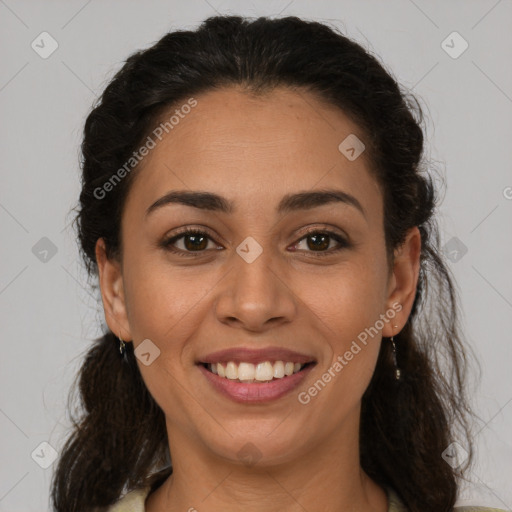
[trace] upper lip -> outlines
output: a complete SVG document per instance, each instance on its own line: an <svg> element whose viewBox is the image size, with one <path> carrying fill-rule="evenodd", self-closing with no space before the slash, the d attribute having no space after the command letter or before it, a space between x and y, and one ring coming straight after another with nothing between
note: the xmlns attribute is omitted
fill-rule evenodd
<svg viewBox="0 0 512 512"><path fill-rule="evenodd" d="M253 363L253 364L268 361L274 361L295 362L303 364L316 361L314 357L309 355L290 350L280 347L270 347L259 349L254 349L238 347L218 351L207 355L199 359L198 363L220 363L232 361L236 363L244 362Z"/></svg>

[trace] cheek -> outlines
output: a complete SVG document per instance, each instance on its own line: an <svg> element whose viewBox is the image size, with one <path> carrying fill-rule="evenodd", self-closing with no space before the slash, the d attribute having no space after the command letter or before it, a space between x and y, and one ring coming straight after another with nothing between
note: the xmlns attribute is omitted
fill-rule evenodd
<svg viewBox="0 0 512 512"><path fill-rule="evenodd" d="M187 338L187 329L192 329L196 324L191 320L197 313L209 290L213 287L215 280L211 277L211 283L207 282L209 278L205 275L198 277L179 268L172 268L168 265L155 265L154 261L146 264L127 266L130 270L126 275L125 281L127 312L134 339L139 340L147 338L153 339L160 345L162 350L167 350L173 340Z"/></svg>
<svg viewBox="0 0 512 512"><path fill-rule="evenodd" d="M313 286L309 286L309 293L303 292L301 296L309 309L320 319L321 334L329 347L330 355L319 369L318 379L325 375L325 379L333 382L333 392L340 403L346 402L354 405L366 389L374 370L380 348L381 332L385 322L392 322L391 315L385 316L385 307L387 276L387 268L384 260L375 255L375 257L355 259L339 267L336 272L316 278ZM346 389L352 390L347 394Z"/></svg>
<svg viewBox="0 0 512 512"><path fill-rule="evenodd" d="M146 339L151 340L159 350L158 356L148 365L137 359L137 363L143 379L151 395L163 411L172 411L173 422L186 428L190 412L200 401L198 396L191 401L189 392L184 392L183 382L186 380L189 369L184 363L190 364L189 342L196 332L200 324L200 317L204 320L209 308L208 293L219 279L211 278L211 282L205 282L204 277L187 277L179 270L157 265L153 264L125 265L130 269L125 278L126 301L129 321L135 349ZM200 415L202 410L198 409L195 414Z"/></svg>
<svg viewBox="0 0 512 512"><path fill-rule="evenodd" d="M380 314L384 312L386 295L387 273L386 267L376 258L353 260L346 262L330 272L301 278L301 298L320 318L329 329L330 335L336 337L335 333L339 333L339 340L342 348L344 342L357 336L361 331L374 325Z"/></svg>

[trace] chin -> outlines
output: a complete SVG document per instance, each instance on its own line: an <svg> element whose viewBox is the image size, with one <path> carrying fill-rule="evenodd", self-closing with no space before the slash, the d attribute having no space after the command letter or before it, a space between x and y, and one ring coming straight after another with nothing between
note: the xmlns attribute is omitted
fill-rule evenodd
<svg viewBox="0 0 512 512"><path fill-rule="evenodd" d="M240 422L236 431L226 428L223 438L207 439L203 440L211 451L213 455L221 458L232 464L244 465L250 468L266 468L295 460L304 450L304 440L299 428L296 432L290 432L290 425L280 417L272 420L268 420L261 424L262 420L253 420L258 424L250 426L247 422Z"/></svg>

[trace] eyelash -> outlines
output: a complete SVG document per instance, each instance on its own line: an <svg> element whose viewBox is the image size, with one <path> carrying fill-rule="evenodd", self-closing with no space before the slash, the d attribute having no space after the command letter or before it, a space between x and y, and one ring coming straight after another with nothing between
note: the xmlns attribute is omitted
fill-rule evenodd
<svg viewBox="0 0 512 512"><path fill-rule="evenodd" d="M164 240L161 245L165 250L184 257L196 257L207 251L206 250L196 251L185 251L181 249L177 249L171 245L188 234L201 235L206 235L209 239L213 241L212 237L205 231L200 230L196 228L185 228L177 234ZM319 234L328 236L340 244L340 247L323 251L304 251L309 252L316 257L321 257L328 256L350 247L351 245L346 239L337 233L327 230L323 230L316 228L312 228L307 230L303 237L298 240L295 245L312 235Z"/></svg>

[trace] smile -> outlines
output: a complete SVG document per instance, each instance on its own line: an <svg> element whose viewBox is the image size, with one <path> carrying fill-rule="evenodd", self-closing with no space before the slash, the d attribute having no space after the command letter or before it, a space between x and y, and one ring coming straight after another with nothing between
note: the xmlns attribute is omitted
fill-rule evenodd
<svg viewBox="0 0 512 512"><path fill-rule="evenodd" d="M296 362L275 361L275 362L266 361L256 364L245 362L236 363L232 361L224 363L205 363L208 370L222 378L242 382L252 383L257 382L269 382L275 379L281 379L301 371L307 365Z"/></svg>
<svg viewBox="0 0 512 512"><path fill-rule="evenodd" d="M238 403L251 404L263 403L279 399L289 393L300 385L316 364L315 362L305 363L298 363L278 361L273 362L267 361L255 364L241 362L237 364L229 360L225 365L221 363L203 363L197 365L214 391Z"/></svg>

